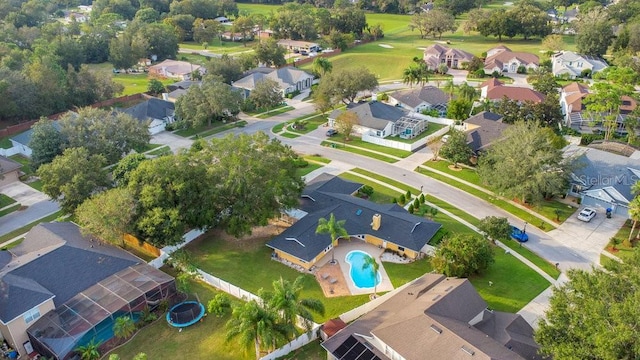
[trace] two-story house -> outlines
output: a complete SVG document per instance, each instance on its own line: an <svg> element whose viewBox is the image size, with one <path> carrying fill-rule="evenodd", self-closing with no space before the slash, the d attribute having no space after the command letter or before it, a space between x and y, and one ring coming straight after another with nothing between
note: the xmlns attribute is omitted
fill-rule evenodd
<svg viewBox="0 0 640 360"><path fill-rule="evenodd" d="M583 55L570 51L561 51L551 56L552 66L552 73L556 76L567 76L572 79L583 76L583 72L588 72L591 74L601 71L608 67L607 63L602 59L598 57Z"/></svg>
<svg viewBox="0 0 640 360"><path fill-rule="evenodd" d="M484 72L490 74L494 72L503 73L516 73L521 66L526 68L528 71L537 69L539 65L539 59L537 55L524 52L515 52L503 45L501 45L491 49L487 52L487 56L484 63Z"/></svg>
<svg viewBox="0 0 640 360"><path fill-rule="evenodd" d="M424 50L423 58L429 69L436 70L440 64L444 64L449 68L455 68L455 69L463 67L463 63L470 63L474 56L470 53L462 50L452 48L439 44L432 44Z"/></svg>

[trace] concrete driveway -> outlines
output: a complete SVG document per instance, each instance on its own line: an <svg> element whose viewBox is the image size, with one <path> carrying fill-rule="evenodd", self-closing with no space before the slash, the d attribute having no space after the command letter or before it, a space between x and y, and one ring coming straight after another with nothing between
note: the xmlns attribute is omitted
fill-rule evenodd
<svg viewBox="0 0 640 360"><path fill-rule="evenodd" d="M625 222L624 217L613 215L611 219L607 219L604 211L598 211L598 215L589 222L584 222L577 219L579 210L556 229L547 234L594 263L598 265L601 252L609 241L617 232Z"/></svg>
<svg viewBox="0 0 640 360"><path fill-rule="evenodd" d="M0 187L0 193L8 196L12 198L16 201L24 206L30 206L36 203L49 200L48 196L21 182L16 182Z"/></svg>
<svg viewBox="0 0 640 360"><path fill-rule="evenodd" d="M150 142L154 144L159 144L168 145L174 153L181 149L189 148L194 141L184 137L179 136L167 131L164 131L159 133L152 136Z"/></svg>

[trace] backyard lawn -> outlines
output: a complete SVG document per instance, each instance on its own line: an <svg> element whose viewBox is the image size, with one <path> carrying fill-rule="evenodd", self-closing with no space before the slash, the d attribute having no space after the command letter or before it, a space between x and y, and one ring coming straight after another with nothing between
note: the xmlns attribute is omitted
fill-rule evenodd
<svg viewBox="0 0 640 360"><path fill-rule="evenodd" d="M187 249L193 254L195 264L204 271L240 287L255 294L260 289L270 290L273 282L281 277L286 280L293 281L299 276L304 276L304 288L300 298L312 298L319 299L324 303L326 312L324 316L314 315L314 321L320 323L335 317L368 301L367 295L326 298L315 277L310 274L304 274L271 259L272 250L264 245L270 238L243 240L227 239L218 235L216 231L211 231L202 237L188 245Z"/></svg>
<svg viewBox="0 0 640 360"><path fill-rule="evenodd" d="M125 345L112 351L125 360L132 359L137 353L144 352L148 359L215 359L228 360L255 359L255 352L254 348L243 348L236 339L226 343L226 331L225 324L230 318L229 312L220 318L213 315L206 316L203 321L179 331L175 328L168 325L163 315L154 323L144 328L131 340ZM190 289L192 294L196 294L202 303L206 305L218 292L210 286L196 281L191 281ZM240 302L229 296L234 303Z"/></svg>
<svg viewBox="0 0 640 360"><path fill-rule="evenodd" d="M282 357L278 358L278 360L327 360L327 353L321 345L320 340L316 340L299 349L294 351L289 354Z"/></svg>

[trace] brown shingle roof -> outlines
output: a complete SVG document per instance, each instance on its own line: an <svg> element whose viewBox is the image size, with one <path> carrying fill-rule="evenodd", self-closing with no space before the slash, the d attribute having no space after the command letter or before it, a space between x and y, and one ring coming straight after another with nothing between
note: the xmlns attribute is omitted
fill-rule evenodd
<svg viewBox="0 0 640 360"><path fill-rule="evenodd" d="M21 164L6 157L2 156L0 156L0 174L4 174L9 173L17 169L21 168Z"/></svg>
<svg viewBox="0 0 640 360"><path fill-rule="evenodd" d="M506 49L484 59L485 61L485 68L488 67L498 66L499 68L503 68L503 64L510 61L511 59L516 58L524 65L534 64L537 65L539 64L539 60L538 56L530 53L522 52L513 52L507 49Z"/></svg>
<svg viewBox="0 0 640 360"><path fill-rule="evenodd" d="M491 78L487 80L480 84L480 88L487 86L490 88L488 89L490 89L497 86L501 86L504 84L492 76Z"/></svg>
<svg viewBox="0 0 640 360"><path fill-rule="evenodd" d="M497 86L488 89L487 94L487 98L491 100L499 100L506 96L509 99L523 102L526 101L531 101L537 103L543 102L545 98L544 94L529 88L510 86Z"/></svg>

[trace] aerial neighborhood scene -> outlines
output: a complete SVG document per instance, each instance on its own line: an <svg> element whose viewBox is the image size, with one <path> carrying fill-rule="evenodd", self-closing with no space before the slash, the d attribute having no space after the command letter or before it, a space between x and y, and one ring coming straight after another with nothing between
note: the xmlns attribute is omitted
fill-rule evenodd
<svg viewBox="0 0 640 360"><path fill-rule="evenodd" d="M0 5L0 360L159 360L170 359L262 360L589 359L640 359L640 18L640 0L307 0L147 0L12 0Z"/></svg>

